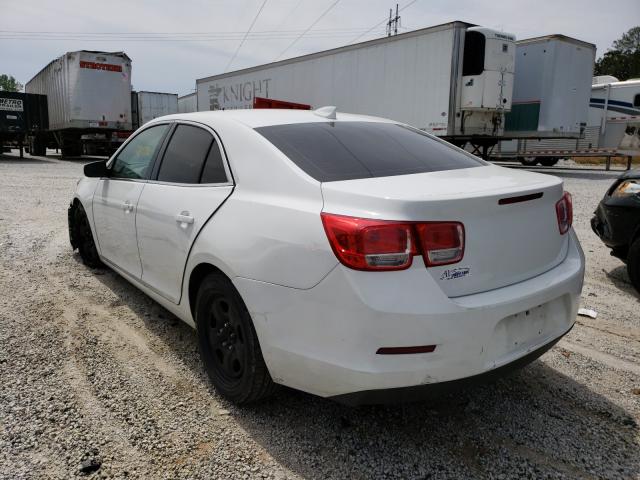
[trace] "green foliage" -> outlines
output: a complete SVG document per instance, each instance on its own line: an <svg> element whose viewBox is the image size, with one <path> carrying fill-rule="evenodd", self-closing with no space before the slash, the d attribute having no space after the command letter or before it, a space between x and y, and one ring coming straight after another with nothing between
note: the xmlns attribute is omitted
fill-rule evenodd
<svg viewBox="0 0 640 480"><path fill-rule="evenodd" d="M23 85L19 82L12 76L4 74L0 74L0 91L6 91L17 92L23 90Z"/></svg>
<svg viewBox="0 0 640 480"><path fill-rule="evenodd" d="M616 77L620 80L626 80L632 78L640 78L640 26L631 29L622 35L622 37L613 43L613 49L609 50L595 63L594 75L612 75Z"/></svg>

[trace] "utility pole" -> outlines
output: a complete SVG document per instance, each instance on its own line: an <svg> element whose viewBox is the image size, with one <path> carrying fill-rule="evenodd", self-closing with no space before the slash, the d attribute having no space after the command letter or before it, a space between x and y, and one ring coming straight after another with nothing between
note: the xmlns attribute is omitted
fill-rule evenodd
<svg viewBox="0 0 640 480"><path fill-rule="evenodd" d="M398 4L396 4L396 13L394 18L393 15L393 11L391 8L389 14L389 19L387 25L386 32L387 30L387 36L391 36L393 31L394 36L398 34L398 27L400 23L400 19L398 7Z"/></svg>

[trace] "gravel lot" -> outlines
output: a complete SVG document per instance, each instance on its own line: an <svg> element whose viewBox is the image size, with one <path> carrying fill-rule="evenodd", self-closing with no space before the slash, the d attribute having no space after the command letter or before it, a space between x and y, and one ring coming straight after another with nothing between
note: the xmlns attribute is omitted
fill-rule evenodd
<svg viewBox="0 0 640 480"><path fill-rule="evenodd" d="M595 206L615 175L586 171L560 173L574 197L575 227L587 256L587 273L582 303L598 311L598 320L580 317L574 330L542 359L499 383L452 395L436 402L411 405L353 409L284 388L268 403L239 409L219 398L209 385L198 357L194 331L109 270L87 270L67 244L66 209L84 162L0 157L0 479L42 478L288 478L640 478L640 299L631 287L624 269L591 232L588 223Z"/></svg>

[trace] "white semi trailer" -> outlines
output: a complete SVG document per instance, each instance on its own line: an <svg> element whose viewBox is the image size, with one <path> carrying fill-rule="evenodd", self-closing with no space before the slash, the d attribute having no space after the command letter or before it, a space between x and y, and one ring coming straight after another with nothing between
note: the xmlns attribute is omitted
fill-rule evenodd
<svg viewBox="0 0 640 480"><path fill-rule="evenodd" d="M25 85L25 92L46 95L49 119L49 131L31 140L33 154L43 154L45 146L52 145L60 147L64 156L74 156L82 154L82 136L93 138L99 137L110 138L114 132L132 130L131 109L131 59L123 52L104 52L83 50L67 53L49 63Z"/></svg>
<svg viewBox="0 0 640 480"><path fill-rule="evenodd" d="M132 121L134 130L154 119L161 116L178 113L178 95L171 93L140 91L134 91L131 95Z"/></svg>
<svg viewBox="0 0 640 480"><path fill-rule="evenodd" d="M328 105L336 106L339 111L380 116L407 123L459 145L470 143L485 150L496 143L503 132L505 112L511 110L515 52L515 39L513 35L458 21L241 70L196 80L198 110L252 108L256 97L309 105L315 108Z"/></svg>

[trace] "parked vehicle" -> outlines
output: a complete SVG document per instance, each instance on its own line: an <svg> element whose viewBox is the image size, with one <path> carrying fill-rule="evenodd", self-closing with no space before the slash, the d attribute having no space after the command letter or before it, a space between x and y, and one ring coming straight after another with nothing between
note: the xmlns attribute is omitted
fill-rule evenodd
<svg viewBox="0 0 640 480"><path fill-rule="evenodd" d="M640 293L640 170L627 171L619 177L608 190L598 206L591 221L592 229L611 250L611 254L626 263L629 277L634 288Z"/></svg>
<svg viewBox="0 0 640 480"><path fill-rule="evenodd" d="M472 381L487 380L535 360L573 327L584 276L584 256L573 230L571 198L559 178L494 166L421 130L390 120L336 112L333 106L314 111L265 109L179 114L152 120L134 134L109 161L88 164L69 208L70 243L88 266L107 265L197 330L203 362L217 391L237 404L265 398L277 383L351 404L408 401Z"/></svg>
<svg viewBox="0 0 640 480"><path fill-rule="evenodd" d="M140 91L133 91L131 94L131 101L132 121L134 130L154 119L163 116L178 113L178 94L156 92Z"/></svg>
<svg viewBox="0 0 640 480"><path fill-rule="evenodd" d="M197 93L196 92L188 94L178 97L178 113L189 113L198 111L197 104Z"/></svg>
<svg viewBox="0 0 640 480"><path fill-rule="evenodd" d="M52 61L30 80L25 86L25 92L46 95L48 108L49 126L47 131L35 135L30 138L31 152L41 156L47 146L60 147L64 156L77 156L83 154L83 142L96 142L109 149L114 132L132 131L131 110L131 59L123 52L103 52L82 50L68 53Z"/></svg>
<svg viewBox="0 0 640 480"><path fill-rule="evenodd" d="M468 142L484 150L496 143L504 129L504 113L511 109L514 70L515 40L514 35L458 21L245 69L197 79L197 107L199 111L253 108L254 96L313 106L336 105L340 111L388 117L412 125L462 146Z"/></svg>
<svg viewBox="0 0 640 480"><path fill-rule="evenodd" d="M566 36L557 34L521 40L516 43L516 57L512 109L506 115L504 136L506 140L501 142L495 153L503 157L517 153L576 148L577 141L584 137L589 113L589 102L596 50L596 45ZM531 156L519 156L520 161L526 165L534 165L540 163L545 166L551 166L558 162L558 156L536 156L534 152Z"/></svg>
<svg viewBox="0 0 640 480"><path fill-rule="evenodd" d="M34 135L39 132L44 131L48 128L48 112L46 104L46 96L16 92L0 91L0 153L3 148L19 147L21 157L23 145L27 145L27 136L30 134Z"/></svg>

